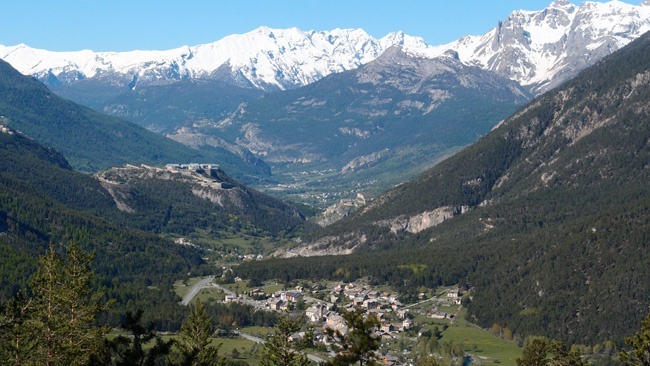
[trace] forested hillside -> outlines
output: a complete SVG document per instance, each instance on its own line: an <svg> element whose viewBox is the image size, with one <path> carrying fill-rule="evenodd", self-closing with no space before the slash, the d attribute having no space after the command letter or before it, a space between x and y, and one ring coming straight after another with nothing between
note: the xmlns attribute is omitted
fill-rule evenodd
<svg viewBox="0 0 650 366"><path fill-rule="evenodd" d="M647 315L650 298L649 213L650 143L650 34L645 36L583 72L575 79L533 101L479 141L411 182L401 185L381 196L362 211L308 238L304 247L314 253L331 251L335 248L353 248L357 254L346 257L327 257L271 261L263 268L242 267L239 274L255 277L291 278L305 276L344 278L369 275L379 282L385 281L402 290L406 299L418 292L418 287L458 283L475 291L468 318L485 328L495 323L514 330L519 335L540 334L574 343L593 344L607 340L621 341ZM411 230L416 219L442 208L451 212L453 217L436 226Z"/></svg>
<svg viewBox="0 0 650 366"><path fill-rule="evenodd" d="M312 209L306 206L282 201L246 187L226 174L223 170L216 168L205 169L201 168L174 170L151 167L128 166L97 173L102 185L120 207L121 212L112 216L124 225L156 233L182 235L189 235L207 229L211 238L216 238L225 233L259 236L274 236L290 234L309 228L309 224L304 217L311 214Z"/></svg>
<svg viewBox="0 0 650 366"><path fill-rule="evenodd" d="M174 281L200 273L213 273L214 269L203 262L201 249L179 245L161 238L161 234L176 237L193 233L197 230L210 231L215 238L223 234L265 236L287 235L304 228L305 221L298 208L248 189L219 170L210 171L206 179L217 182L225 195L215 202L195 194L198 184L188 181L147 177L129 177L129 184L120 188L124 197L128 197L129 210L120 210L111 192L96 177L73 171L65 158L54 149L44 147L21 133L6 129L0 136L0 254L0 304L27 287L28 280L36 269L36 259L51 243L59 249L70 243L77 243L82 249L96 253L93 267L97 275L94 287L116 302L106 315L108 321L115 326L126 311L145 310L145 321L155 319L161 329L176 329L183 317L179 299L172 290ZM140 172L147 169L132 167Z"/></svg>
<svg viewBox="0 0 650 366"><path fill-rule="evenodd" d="M65 155L76 169L90 172L130 163L162 164L171 163L206 162L218 161L235 173L256 173L267 174L270 168L258 160L246 162L236 155L223 149L195 150L121 119L104 115L61 98L53 93L44 85L30 77L23 76L4 61L0 61L0 123L21 131L45 145L54 147Z"/></svg>
<svg viewBox="0 0 650 366"><path fill-rule="evenodd" d="M4 302L21 288L26 289L27 280L35 270L37 256L43 254L50 243L58 247L65 243L75 242L86 250L95 252L94 266L98 279L92 286L105 292L107 297L117 299L117 303L106 316L115 324L126 309L136 306L148 310L147 319L159 319L161 326L166 327L179 322L181 307L177 304L179 300L171 290L175 278L199 268L203 261L198 252L141 231L119 227L102 218L80 211L96 205L99 211L108 210L110 198L93 178L70 170L64 158L53 150L42 147L32 140L18 134L0 133L0 242L0 301Z"/></svg>

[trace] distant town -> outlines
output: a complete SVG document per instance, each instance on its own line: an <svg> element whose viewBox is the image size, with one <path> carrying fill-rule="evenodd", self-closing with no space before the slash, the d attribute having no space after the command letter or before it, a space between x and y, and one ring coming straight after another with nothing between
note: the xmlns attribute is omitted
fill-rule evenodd
<svg viewBox="0 0 650 366"><path fill-rule="evenodd" d="M453 324L461 308L463 296L469 297L469 292L462 291L457 287L437 289L438 293L419 293L419 302L406 305L401 303L397 295L374 287L363 281L357 281L349 283L323 284L317 283L310 286L297 286L293 288L267 292L262 286L251 289L246 286L246 281L238 277L231 279L231 286L219 283L230 274L229 269L224 269L224 276L207 286L217 288L224 291L225 296L222 301L226 303L236 302L253 306L258 309L283 313L294 311L303 313L306 321L314 327L315 341L328 346L328 341L325 332L326 327L346 333L347 325L341 314L341 310L352 311L360 308L364 314L373 314L382 324L376 331L381 340L389 342L399 337L400 333L410 331L416 326L415 317L441 321L447 324ZM239 290L234 292L233 287ZM420 332L427 331L423 328Z"/></svg>

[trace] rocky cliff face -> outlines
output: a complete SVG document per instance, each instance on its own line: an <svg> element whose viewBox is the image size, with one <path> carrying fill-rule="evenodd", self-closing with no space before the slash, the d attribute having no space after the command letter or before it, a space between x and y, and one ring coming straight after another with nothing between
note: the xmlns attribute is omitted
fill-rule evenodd
<svg viewBox="0 0 650 366"><path fill-rule="evenodd" d="M478 65L484 69L491 70L518 82L526 87L534 94L540 94L553 88L574 76L581 70L617 50L650 30L650 6L644 3L636 6L617 1L604 3L592 2L584 2L579 7L565 0L557 0L541 11L514 11L505 21L500 21L492 31L479 36L468 36L445 46L458 52L463 62Z"/></svg>
<svg viewBox="0 0 650 366"><path fill-rule="evenodd" d="M320 226L327 226L338 221L355 211L364 206L368 202L363 194L359 193L354 199L341 199L339 202L328 207L312 220Z"/></svg>
<svg viewBox="0 0 650 366"><path fill-rule="evenodd" d="M446 220L462 213L469 208L467 206L459 207L445 206L411 216L401 215L391 220L380 221L375 223L380 226L386 226L390 227L390 231L395 234L404 231L415 234L440 224Z"/></svg>

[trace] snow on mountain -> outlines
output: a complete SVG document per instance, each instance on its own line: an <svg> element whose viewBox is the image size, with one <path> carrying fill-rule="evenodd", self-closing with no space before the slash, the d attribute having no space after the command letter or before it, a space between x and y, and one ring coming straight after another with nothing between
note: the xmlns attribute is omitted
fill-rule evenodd
<svg viewBox="0 0 650 366"><path fill-rule="evenodd" d="M361 29L337 29L325 32L305 31L296 28L276 29L261 27L249 33L228 36L216 42L191 47L186 46L166 51L136 51L117 53L95 53L91 51L69 52L53 52L35 49L22 45L11 47L0 46L0 57L25 74L31 74L42 80L65 82L86 78L119 75L128 80L153 82L169 79L223 77L224 73L234 78L239 74L251 86L265 89L272 88L284 89L306 85L332 73L353 69L378 57L386 47L385 43L373 38ZM409 42L410 37L403 34L397 38L402 42Z"/></svg>
<svg viewBox="0 0 650 366"><path fill-rule="evenodd" d="M449 49L455 50L463 62L496 72L520 83L537 94L550 89L606 55L620 48L650 29L650 5L648 1L636 6L617 1L605 3L585 2L578 7L565 0L556 0L545 9L538 11L516 11L490 31L482 35L464 37L452 43L436 46L427 45L422 38L409 36L401 32L391 33L377 40L360 29L337 29L329 31L303 31L297 28L277 29L262 27L247 33L228 36L216 42L195 46L185 46L165 51L95 52L87 50L76 52L54 52L30 48L26 45L0 46L0 57L24 74L32 75L47 83L67 83L86 78L101 78L107 82L135 87L140 82L148 83L191 78L223 79L240 85L270 90L295 88L314 82L329 74L354 69L373 60L393 45L399 45L409 54L431 58L440 56Z"/></svg>
<svg viewBox="0 0 650 366"><path fill-rule="evenodd" d="M452 49L458 52L461 60L501 74L526 86L534 93L541 93L576 75L579 71L624 46L644 33L650 30L650 3L646 1L637 7L617 0L605 3L585 2L578 7L565 0L557 0L541 11L516 11L491 31L479 36L467 36L449 44L435 47L439 49Z"/></svg>

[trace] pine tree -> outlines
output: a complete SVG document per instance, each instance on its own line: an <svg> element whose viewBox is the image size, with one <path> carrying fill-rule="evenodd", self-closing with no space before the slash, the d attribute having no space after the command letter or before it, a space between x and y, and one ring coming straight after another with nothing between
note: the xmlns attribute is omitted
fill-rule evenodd
<svg viewBox="0 0 650 366"><path fill-rule="evenodd" d="M181 327L181 331L180 336L176 345L179 351L177 358L178 364L184 366L221 366L225 364L225 359L219 356L219 349L221 344L215 346L211 345L212 337L215 331L212 321L201 301L197 301L196 305L193 306L187 319Z"/></svg>
<svg viewBox="0 0 650 366"><path fill-rule="evenodd" d="M338 353L330 365L350 365L358 362L359 366L368 365L372 365L376 363L376 355L375 351L379 348L380 343L379 336L375 333L381 325L377 317L372 314L365 316L359 307L354 312L343 311L342 316L347 323L348 331L345 335L340 331L327 328L326 333L334 343L334 347Z"/></svg>
<svg viewBox="0 0 650 366"><path fill-rule="evenodd" d="M548 365L549 360L547 358L547 354L549 350L549 344L547 339L542 337L532 339L529 343L524 349L522 358L517 358L516 361L517 366L544 366Z"/></svg>
<svg viewBox="0 0 650 366"><path fill-rule="evenodd" d="M29 322L31 299L26 299L20 291L15 297L0 307L0 360L8 365L20 365L29 363L32 360L33 352L37 344L34 331L33 322Z"/></svg>
<svg viewBox="0 0 650 366"><path fill-rule="evenodd" d="M642 323L641 329L631 337L625 339L626 344L627 344L633 348L630 352L624 350L620 352L621 361L630 366L637 365L650 366L650 315L648 315Z"/></svg>
<svg viewBox="0 0 650 366"><path fill-rule="evenodd" d="M303 352L313 340L313 335L311 331L307 332L305 336L301 340L293 341L293 335L301 330L302 317L296 320L291 319L287 316L283 316L275 327L274 333L263 345L261 366L305 366L311 364L307 357Z"/></svg>
<svg viewBox="0 0 650 366"><path fill-rule="evenodd" d="M108 329L104 327L93 326L93 320L110 305L102 301L103 293L93 293L90 284L94 272L89 268L94 255L82 251L74 243L67 247L65 259L56 254L54 246L50 246L45 255L40 258L38 271L30 284L33 294L33 313L34 335L38 343L33 354L41 365L86 365L93 354L101 348L102 340Z"/></svg>
<svg viewBox="0 0 650 366"><path fill-rule="evenodd" d="M534 337L524 349L522 358L515 359L518 366L586 366L586 363L582 360L577 352L568 350L570 348L561 342L553 340L550 341L543 337Z"/></svg>
<svg viewBox="0 0 650 366"><path fill-rule="evenodd" d="M128 336L121 335L108 342L108 348L112 354L108 357L113 359L111 364L118 366L134 366L139 365L150 366L157 365L163 362L169 354L174 343L173 340L165 341L154 331L155 325L151 323L145 327L141 323L143 311L139 310L134 314L127 311L125 319L121 326L122 329L128 332Z"/></svg>

